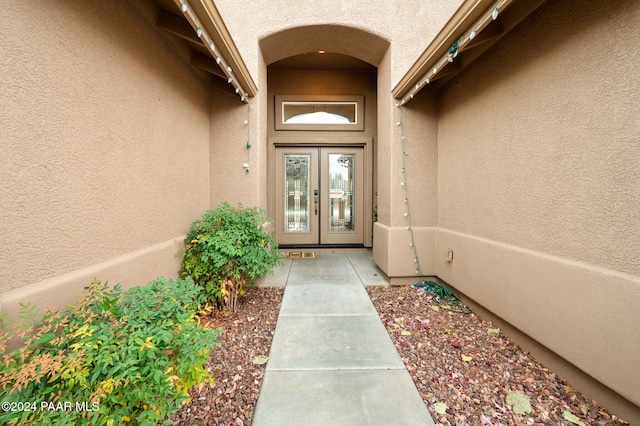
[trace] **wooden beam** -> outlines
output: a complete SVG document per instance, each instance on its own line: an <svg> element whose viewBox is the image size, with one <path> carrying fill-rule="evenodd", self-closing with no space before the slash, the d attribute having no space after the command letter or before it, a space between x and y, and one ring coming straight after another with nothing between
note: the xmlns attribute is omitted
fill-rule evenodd
<svg viewBox="0 0 640 426"><path fill-rule="evenodd" d="M190 64L201 69L206 71L216 76L226 80L227 78L217 63L210 56L206 56L194 51L190 59Z"/></svg>
<svg viewBox="0 0 640 426"><path fill-rule="evenodd" d="M216 47L227 64L233 71L233 75L235 80L246 92L251 97L256 95L258 89L247 68L234 41L213 1L209 0L190 0L189 3L193 11L198 18L202 27L209 35L215 44ZM174 0L179 7L181 4L180 0Z"/></svg>
<svg viewBox="0 0 640 426"><path fill-rule="evenodd" d="M182 17L177 16L164 10L161 10L157 20L156 25L163 30L179 37L182 39L194 44L202 46L202 41L198 38L190 24Z"/></svg>
<svg viewBox="0 0 640 426"><path fill-rule="evenodd" d="M489 43L497 41L497 39L501 38L505 33L503 26L499 21L493 23L488 27L481 32L472 40L464 47L464 52L465 51L489 42Z"/></svg>
<svg viewBox="0 0 640 426"><path fill-rule="evenodd" d="M149 22L154 25L160 35L164 37L174 48L178 54L182 57L185 62L189 63L194 50L194 45L192 41L187 41L182 37L175 35L175 34L164 29L157 24L160 16L164 11L160 6L156 0L130 0L132 4L136 7ZM210 73L198 68L193 70L199 77L205 81L209 81L211 77L211 73Z"/></svg>
<svg viewBox="0 0 640 426"><path fill-rule="evenodd" d="M434 76L431 80L431 82L435 82L441 79L447 78L452 76L460 72L463 68L462 62L459 59L454 62L449 64Z"/></svg>
<svg viewBox="0 0 640 426"><path fill-rule="evenodd" d="M495 4L495 0L465 0L452 17L428 46L423 53L392 90L394 98L409 101L409 93L415 94L414 87L437 63L441 62L449 49L454 43L470 31L477 22L491 10ZM460 62L457 67L452 67L450 62L441 67L442 76L436 75L432 80L438 80L438 84L421 86L429 90L436 90L450 80L454 75L472 62L514 27L543 4L547 0L506 0L507 8L500 13L497 21L491 22L477 34L473 40L469 40L467 45L461 47L454 63Z"/></svg>
<svg viewBox="0 0 640 426"><path fill-rule="evenodd" d="M428 46L395 87L391 90L394 98L399 99L407 95L416 84L445 54L453 43L459 38L462 33L481 17L482 14L493 4L493 0L465 0L451 18Z"/></svg>

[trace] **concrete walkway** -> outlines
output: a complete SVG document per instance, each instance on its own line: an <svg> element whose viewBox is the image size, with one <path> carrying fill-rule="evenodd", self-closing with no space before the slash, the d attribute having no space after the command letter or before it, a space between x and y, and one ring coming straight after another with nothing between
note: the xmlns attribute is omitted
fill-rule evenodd
<svg viewBox="0 0 640 426"><path fill-rule="evenodd" d="M301 259L287 260L284 266L277 268L274 275L265 278L260 285L286 286L284 296L260 394L253 421L254 426L281 425L435 425L365 290L364 285L384 285L386 281L371 258L371 252L333 252L319 251L315 259Z"/></svg>

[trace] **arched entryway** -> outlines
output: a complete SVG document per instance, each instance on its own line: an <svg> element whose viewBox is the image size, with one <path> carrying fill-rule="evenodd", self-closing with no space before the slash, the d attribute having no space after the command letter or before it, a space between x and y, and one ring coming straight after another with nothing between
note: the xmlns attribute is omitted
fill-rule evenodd
<svg viewBox="0 0 640 426"><path fill-rule="evenodd" d="M334 25L292 28L266 37L259 42L267 67L268 208L277 225L278 243L287 246L372 246L373 209L375 204L378 66L390 44L383 38L356 28Z"/></svg>

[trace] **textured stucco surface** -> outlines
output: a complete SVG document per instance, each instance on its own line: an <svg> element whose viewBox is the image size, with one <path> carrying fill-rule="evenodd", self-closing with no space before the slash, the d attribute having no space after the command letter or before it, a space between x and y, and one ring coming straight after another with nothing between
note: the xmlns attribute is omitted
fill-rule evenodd
<svg viewBox="0 0 640 426"><path fill-rule="evenodd" d="M0 154L0 303L8 293L17 302L26 293L44 300L51 294L75 291L96 271L100 278L138 284L149 275L178 268L172 253L193 220L222 201L268 206L267 138L273 134L272 96L278 85L268 87L267 64L287 56L322 49L356 56L378 67L376 117L366 132L376 138L374 203L379 207L373 258L392 277L415 276L403 204L399 111L389 93L462 1L295 2L258 0L248 9L231 0L215 1L260 91L249 110L251 125L245 124L248 110L221 80L208 87L129 2L76 3L33 1L7 3L0 11ZM638 384L640 261L640 54L631 42L640 36L640 3L629 0L606 4L551 0L438 93L422 93L403 109L411 216L423 273L437 275L598 380L638 404ZM311 93L355 94L343 81L303 88L305 74L284 75L291 87ZM453 264L443 260L448 248L456 250ZM365 94L368 98L374 82L367 76ZM253 148L245 149L250 127ZM249 159L250 174L241 166Z"/></svg>
<svg viewBox="0 0 640 426"><path fill-rule="evenodd" d="M440 93L438 127L438 230L436 234L436 274L548 348L637 405L640 404L640 371L636 365L640 346L638 314L640 295L640 114L640 56L636 49L623 49L619 40L636 40L639 35L640 4L629 0L615 4L550 1L457 77ZM447 248L454 248L454 263L443 260Z"/></svg>
<svg viewBox="0 0 640 426"><path fill-rule="evenodd" d="M76 303L78 297L86 286L96 278L103 282L118 283L125 289L138 285L142 285L158 277L164 277L168 279L176 278L182 260L181 256L176 256L183 248L184 235L159 243L72 271L49 278L27 286L16 288L2 294L0 298L0 312L11 320L18 320L20 310L20 303L30 303L40 307L50 306L61 310Z"/></svg>
<svg viewBox="0 0 640 426"><path fill-rule="evenodd" d="M275 69L269 71L268 76L269 83L268 90L269 106L267 118L269 137L315 137L337 139L348 138L352 136L375 138L377 129L377 111L376 72L354 72L311 70L285 70ZM364 95L364 131L326 131L322 132L312 131L305 131L275 130L275 95L320 95L324 96L337 95Z"/></svg>
<svg viewBox="0 0 640 426"><path fill-rule="evenodd" d="M211 172L210 176L211 200L212 209L225 200L234 206L240 203L246 206L259 206L266 209L260 198L260 182L266 179L266 146L256 134L258 130L260 110L256 107L257 102L253 102L250 106L241 102L235 94L228 94L214 88L227 83L214 84L210 116L211 122L210 131L211 147L210 158ZM246 143L251 138L252 146L249 150ZM249 172L242 166L249 162Z"/></svg>
<svg viewBox="0 0 640 426"><path fill-rule="evenodd" d="M462 2L461 0L434 1L406 1L400 2L389 0L366 1L362 0L354 1L295 2L286 0L257 0L252 2L250 11L243 7L239 7L235 0L217 0L216 5L243 57L251 73L255 76L260 72L258 52L258 40L287 29L321 24L342 25L374 34L398 46L390 58L391 70L389 76L394 83L399 80ZM334 34L330 32L324 34L316 31L315 42L322 43L324 39L338 45L312 46L311 40L306 41L302 38L285 40L292 55L316 50L320 48L334 52L338 49L355 56L367 55L374 60L380 60L384 52L362 43L357 39L358 35L354 33L349 37L332 38ZM278 52L273 58L265 56L267 64L282 58ZM311 50L295 51L306 45Z"/></svg>
<svg viewBox="0 0 640 426"><path fill-rule="evenodd" d="M640 404L640 366L637 361L640 345L638 334L640 319L637 314L640 309L640 277L627 274L478 237L438 228L435 247L435 274L503 319L591 376L636 404ZM454 262L447 262L442 254L449 248L454 248Z"/></svg>
<svg viewBox="0 0 640 426"><path fill-rule="evenodd" d="M289 143L293 144L311 140L318 144L345 145L367 143L367 153L371 158L364 159L366 166L362 172L365 180L359 184L364 192L366 184L367 193L363 194L365 203L362 213L366 236L371 235L371 213L373 205L371 198L373 186L371 169L376 138L377 127L377 94L376 90L377 76L375 71L288 70L283 69L270 69L268 73L268 111L267 118L269 139L271 144L277 139L278 143ZM320 95L324 96L341 95L352 95L363 96L364 118L364 131L306 131L275 130L275 108L279 108L274 101L276 95ZM269 207L274 217L276 209L274 196ZM271 182L270 188L276 188L275 184ZM365 237L365 245L370 244ZM273 155L275 150L268 152Z"/></svg>
<svg viewBox="0 0 640 426"><path fill-rule="evenodd" d="M422 140L420 165L408 163L407 172L411 202L416 186L425 197L411 203L412 220L416 234L424 237L418 244L419 257L428 259L422 273L435 274L567 361L638 406L640 374L637 364L640 342L638 317L640 294L640 116L640 55L619 45L620 40L636 40L639 35L640 5L630 1L611 5L550 1L438 93L436 120L433 103L423 92L404 108L405 139L410 162L414 137ZM380 168L380 176L391 175L388 189L383 183L382 223L376 225L373 254L381 269L393 278L412 275L401 201L397 198L399 130L394 128L390 143L380 145L392 163L390 169ZM432 147L428 138L436 131L435 179ZM454 248L454 262L445 261L447 249ZM435 205L429 202L435 184ZM611 402L623 408L622 397ZM435 219L437 227L427 232Z"/></svg>
<svg viewBox="0 0 640 426"><path fill-rule="evenodd" d="M637 49L623 49L619 40L637 40L640 35L640 3L626 0L613 7L603 3L551 2L511 36L453 82L441 95L441 108L438 128L439 148L439 226L640 276L640 145L640 54Z"/></svg>
<svg viewBox="0 0 640 426"><path fill-rule="evenodd" d="M438 203L438 153L437 132L438 128L436 104L432 96L420 96L411 103L401 108L394 107L396 121L393 152L392 185L392 195L390 202L392 209L391 227L404 227L409 223L408 219L404 214L409 213L412 227L425 227L437 225ZM402 136L404 137L404 157L402 147ZM408 203L403 203L407 194ZM406 187L400 184L406 180ZM401 122L401 126L396 125Z"/></svg>
<svg viewBox="0 0 640 426"><path fill-rule="evenodd" d="M0 244L0 293L72 271L183 235L191 224L209 205L209 93L206 86L129 2L100 2L26 1L6 3L0 10L0 67L2 74L0 89Z"/></svg>

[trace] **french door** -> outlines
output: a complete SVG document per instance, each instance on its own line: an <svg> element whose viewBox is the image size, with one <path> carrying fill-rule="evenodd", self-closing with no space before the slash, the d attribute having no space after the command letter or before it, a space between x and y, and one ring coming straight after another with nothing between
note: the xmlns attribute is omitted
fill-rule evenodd
<svg viewBox="0 0 640 426"><path fill-rule="evenodd" d="M364 200L363 193L364 165L363 147L277 147L276 153L276 227L278 244L287 245L320 245L347 244L358 245L364 243Z"/></svg>

